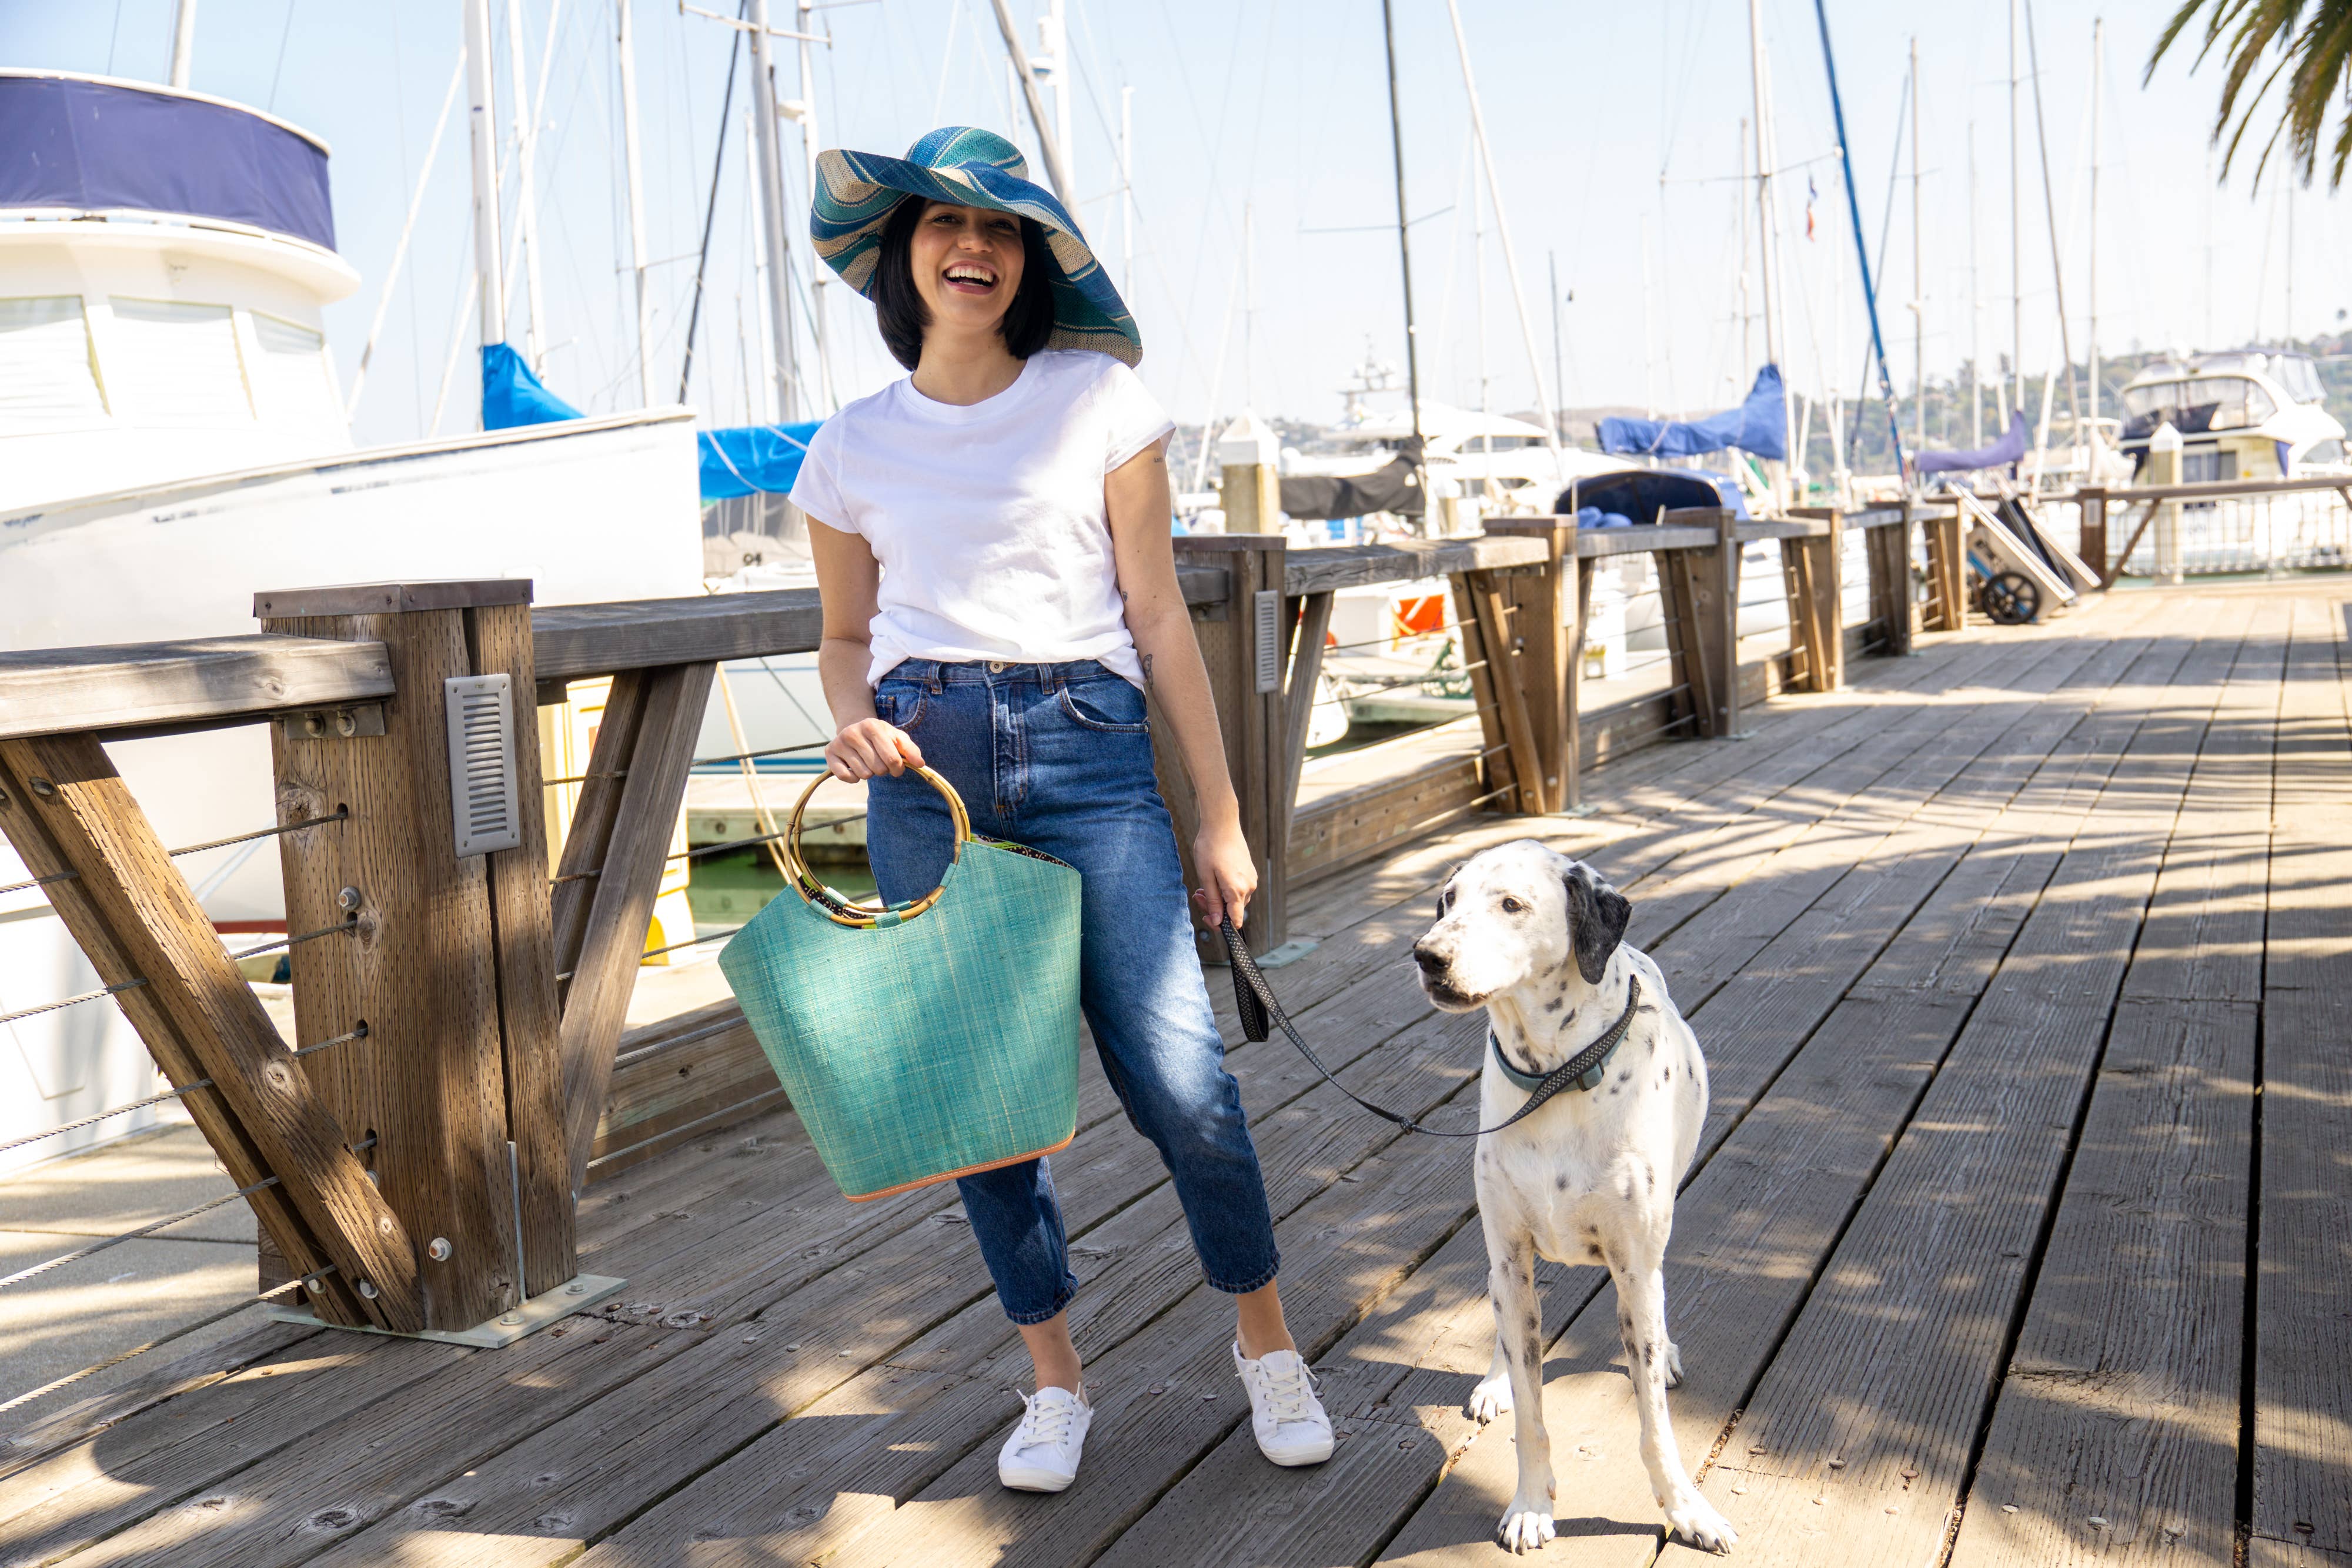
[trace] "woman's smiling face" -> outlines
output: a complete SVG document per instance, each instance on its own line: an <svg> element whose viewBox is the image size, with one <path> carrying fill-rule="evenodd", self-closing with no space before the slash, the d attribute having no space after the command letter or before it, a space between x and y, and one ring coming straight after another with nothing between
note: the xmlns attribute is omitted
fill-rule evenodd
<svg viewBox="0 0 2352 1568"><path fill-rule="evenodd" d="M911 236L908 258L913 280L933 326L961 332L993 331L1015 297L1024 273L1024 251L1019 218L995 210L928 202Z"/></svg>

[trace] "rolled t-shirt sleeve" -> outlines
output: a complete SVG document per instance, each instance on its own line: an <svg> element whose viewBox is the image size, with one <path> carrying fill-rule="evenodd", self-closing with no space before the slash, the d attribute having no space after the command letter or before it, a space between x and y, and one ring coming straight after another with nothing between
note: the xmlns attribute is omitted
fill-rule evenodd
<svg viewBox="0 0 2352 1568"><path fill-rule="evenodd" d="M1108 367L1097 387L1097 405L1103 418L1105 430L1105 473L1115 470L1175 430L1174 423L1135 372L1123 362L1105 356Z"/></svg>
<svg viewBox="0 0 2352 1568"><path fill-rule="evenodd" d="M841 530L862 535L864 530L841 492L838 481L839 437L834 421L829 420L814 434L789 497L790 502L814 519Z"/></svg>

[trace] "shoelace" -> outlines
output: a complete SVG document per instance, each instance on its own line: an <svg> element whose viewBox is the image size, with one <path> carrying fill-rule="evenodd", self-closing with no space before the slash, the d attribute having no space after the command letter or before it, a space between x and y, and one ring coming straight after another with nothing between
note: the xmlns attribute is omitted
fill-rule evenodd
<svg viewBox="0 0 2352 1568"><path fill-rule="evenodd" d="M1265 1371L1269 1412L1278 1424L1308 1419L1310 1412L1310 1398L1319 1386L1312 1372L1302 1361L1289 1375L1284 1377Z"/></svg>
<svg viewBox="0 0 2352 1568"><path fill-rule="evenodd" d="M1076 1401L1057 1402L1051 1406L1042 1406L1040 1395L1024 1396L1025 1413L1019 1431L1017 1447L1024 1448L1037 1446L1057 1446L1066 1440L1077 1410Z"/></svg>

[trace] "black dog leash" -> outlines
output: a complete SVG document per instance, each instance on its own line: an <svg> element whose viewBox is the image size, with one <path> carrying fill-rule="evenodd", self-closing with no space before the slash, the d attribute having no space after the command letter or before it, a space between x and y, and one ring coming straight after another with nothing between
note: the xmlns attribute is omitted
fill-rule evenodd
<svg viewBox="0 0 2352 1568"><path fill-rule="evenodd" d="M1498 1133L1535 1112L1558 1092L1595 1071L1622 1041L1634 1017L1640 996L1638 977L1629 975L1629 997L1622 1014L1604 1035L1539 1081L1524 1104L1508 1118L1492 1127L1456 1131L1427 1128L1413 1119L1365 1100L1339 1081L1308 1047L1274 994L1228 916L1222 921L1220 930L1229 951L1234 979L1237 1008L1246 1038L1256 1043L1269 1039L1272 1026L1278 1026L1291 1042L1323 1076L1359 1106L1404 1130L1440 1137L1475 1137ZM1493 1046L1500 1059L1499 1041Z"/></svg>

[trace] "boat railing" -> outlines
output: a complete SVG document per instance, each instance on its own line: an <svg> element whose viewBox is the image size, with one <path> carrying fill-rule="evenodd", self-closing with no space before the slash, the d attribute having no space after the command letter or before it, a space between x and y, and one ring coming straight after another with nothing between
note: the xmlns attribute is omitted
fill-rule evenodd
<svg viewBox="0 0 2352 1568"><path fill-rule="evenodd" d="M720 663L815 649L822 618L814 590L533 608L528 581L488 579L260 592L257 635L0 654L0 827L100 977L101 989L47 1004L120 1006L261 1223L262 1299L336 1324L495 1344L613 1287L577 1270L573 1207L588 1182L782 1102L739 1010L729 1001L631 1030L626 1017L691 768L699 731ZM1279 536L1185 537L1176 551L1262 885L1244 931L1254 948L1279 960L1291 890L1471 810L1536 816L1586 810L1582 777L1597 759L1675 737L1736 736L1742 711L1780 692L1836 690L1850 657L1906 651L1916 632L1914 522L1933 564L1956 548L1925 508L1748 523L1711 509L1632 529L1579 530L1561 517L1497 520L1479 538L1334 549L1293 549ZM1307 717L1340 589L1449 578L1477 732L1436 763L1297 810ZM279 1034L145 813L106 753L108 742L238 725L269 727L275 821L255 830L279 848L288 925L294 1038ZM1597 565L1631 551L1655 562L1673 674L1664 692L1584 711L1580 643ZM534 709L601 678L612 683L553 864ZM1780 542L1790 631L1786 647L1743 660L1735 633L1743 545ZM1869 616L1853 622L1841 583L1847 532L1864 535ZM1193 812L1189 784L1172 765L1160 777L1185 845Z"/></svg>

